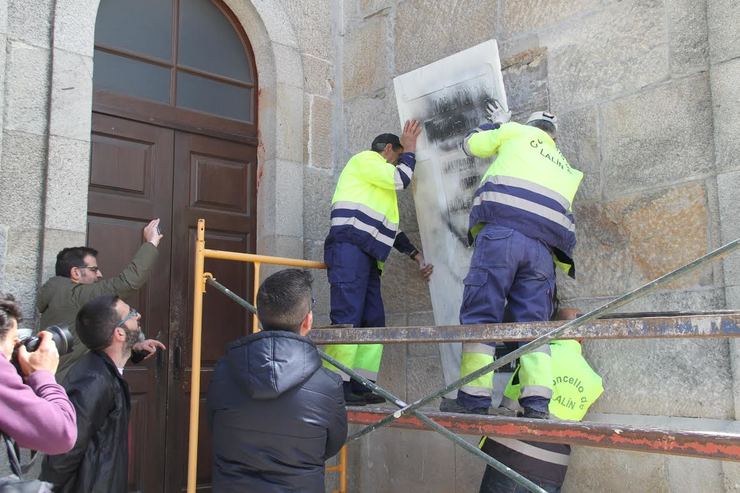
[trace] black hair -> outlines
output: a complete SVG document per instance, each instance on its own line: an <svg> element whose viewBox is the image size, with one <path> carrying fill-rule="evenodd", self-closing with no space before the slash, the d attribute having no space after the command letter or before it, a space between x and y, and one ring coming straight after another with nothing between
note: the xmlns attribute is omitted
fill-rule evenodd
<svg viewBox="0 0 740 493"><path fill-rule="evenodd" d="M310 273L299 269L285 269L270 276L262 283L257 294L257 315L264 330L282 330L298 332L302 321L312 307L311 289L312 281Z"/></svg>
<svg viewBox="0 0 740 493"><path fill-rule="evenodd" d="M526 125L535 127L548 133L551 137L555 137L556 133L556 129L555 125L551 122L546 120L533 120Z"/></svg>
<svg viewBox="0 0 740 493"><path fill-rule="evenodd" d="M387 144L391 144L393 149L397 151L402 148L399 137L394 134L386 133L377 136L373 141L371 145L371 150L379 153L383 151Z"/></svg>
<svg viewBox="0 0 740 493"><path fill-rule="evenodd" d="M11 326L10 322L12 318L19 322L22 320L22 313L19 305L11 294L6 294L0 293L0 341L4 340Z"/></svg>
<svg viewBox="0 0 740 493"><path fill-rule="evenodd" d="M66 248L60 251L57 256L55 268L55 275L70 278L70 270L74 267L85 267L84 258L90 256L97 257L98 251L92 248L86 247L76 247Z"/></svg>
<svg viewBox="0 0 740 493"><path fill-rule="evenodd" d="M84 305L77 314L75 328L78 336L82 343L90 350L101 350L107 348L111 343L115 327L118 320L118 314L115 307L120 299L118 295L103 295L95 298Z"/></svg>

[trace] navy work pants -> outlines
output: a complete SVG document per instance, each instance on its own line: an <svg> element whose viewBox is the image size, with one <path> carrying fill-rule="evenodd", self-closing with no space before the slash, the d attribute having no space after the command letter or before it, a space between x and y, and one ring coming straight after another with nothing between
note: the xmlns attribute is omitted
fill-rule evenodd
<svg viewBox="0 0 740 493"><path fill-rule="evenodd" d="M522 322L550 320L553 309L553 294L555 287L555 277L554 264L550 250L544 243L526 236L510 228L487 223L477 235L469 272L466 277L460 315L460 324L502 323L506 314L506 321ZM549 357L549 346L520 357L520 375L523 405L535 401L539 403L536 407L546 411L552 388L552 378ZM490 374L467 384L458 395L458 402L467 408L471 409L490 406L491 398L489 381L493 380ZM461 372L463 376L493 361L493 343L485 344L463 344Z"/></svg>
<svg viewBox="0 0 740 493"><path fill-rule="evenodd" d="M380 285L380 272L376 259L371 257L354 244L346 243L333 243L325 247L324 259L328 269L328 278L330 285L330 316L332 324L351 324L355 327L385 327L385 318ZM356 371L365 378L376 381L382 356L383 345L379 344L342 344L326 346L326 352L337 360ZM346 382L350 377L324 361L324 366L340 374Z"/></svg>

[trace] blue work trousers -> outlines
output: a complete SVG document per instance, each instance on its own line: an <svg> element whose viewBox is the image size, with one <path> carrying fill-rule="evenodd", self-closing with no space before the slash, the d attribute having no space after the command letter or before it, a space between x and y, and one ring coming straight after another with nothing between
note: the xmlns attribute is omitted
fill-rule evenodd
<svg viewBox="0 0 740 493"><path fill-rule="evenodd" d="M464 291L460 314L460 324L502 323L504 319L515 322L546 321L550 319L553 311L553 295L555 287L555 277L554 264L550 249L542 242L524 235L510 228L487 223L477 235L469 272L464 281ZM549 399L547 386L551 388L551 375L547 366L549 355L539 355L535 353L520 358L520 375L526 375L534 396L540 394L545 401ZM458 401L468 409L490 406L490 397L459 392ZM466 345L463 345L463 366L466 359ZM475 353L474 344L468 352ZM487 344L495 347L495 343Z"/></svg>
<svg viewBox="0 0 740 493"><path fill-rule="evenodd" d="M381 296L380 273L376 259L370 256L354 244L346 243L333 243L325 247L324 259L328 269L328 278L330 285L330 316L332 324L351 324L355 327L380 327L385 326L384 308ZM326 352L364 377L376 382L382 355L383 346L379 344L365 344L359 345L343 344L327 346ZM340 374L345 381L349 381L349 376L338 370L332 365L325 363L326 367Z"/></svg>

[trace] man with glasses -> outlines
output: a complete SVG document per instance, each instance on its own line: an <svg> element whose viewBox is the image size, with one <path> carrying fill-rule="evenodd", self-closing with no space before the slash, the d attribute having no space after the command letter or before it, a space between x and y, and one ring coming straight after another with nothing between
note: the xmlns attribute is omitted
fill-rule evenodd
<svg viewBox="0 0 740 493"><path fill-rule="evenodd" d="M83 305L76 317L77 335L88 350L70 370L64 381L64 387L77 413L77 440L72 450L65 454L46 457L43 463L41 477L54 485L54 492L94 492L125 493L127 489L128 455L128 427L130 408L130 396L127 383L123 378L124 367L135 346L145 340L140 323L141 315L116 295L102 295Z"/></svg>
<svg viewBox="0 0 740 493"><path fill-rule="evenodd" d="M61 383L72 365L82 357L86 350L77 336L74 324L75 317L79 309L87 302L100 295L109 294L127 298L147 282L158 256L157 246L163 236L159 230L159 219L153 219L143 230L144 242L131 261L120 274L104 281L102 272L96 263L98 253L95 249L84 247L65 248L58 253L55 267L56 275L47 281L39 291L37 307L41 315L39 331L51 325L68 325L75 339L73 351L61 357L56 375L57 381ZM158 348L165 348L163 344L155 340L147 340L135 345L132 359L134 363L153 356Z"/></svg>
<svg viewBox="0 0 740 493"><path fill-rule="evenodd" d="M347 436L347 420L340 376L323 367L315 344L306 336L311 329L313 320L310 273L296 269L286 269L273 274L264 281L257 294L257 313L264 331L238 339L228 345L226 355L218 362L209 387L207 406L213 446L213 490L220 493L241 492L287 492L324 493L324 462L339 451Z"/></svg>

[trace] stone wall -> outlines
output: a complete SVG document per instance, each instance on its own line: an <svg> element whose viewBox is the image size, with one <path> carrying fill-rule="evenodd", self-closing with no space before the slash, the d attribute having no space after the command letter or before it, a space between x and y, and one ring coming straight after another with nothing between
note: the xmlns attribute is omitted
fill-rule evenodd
<svg viewBox="0 0 740 493"><path fill-rule="evenodd" d="M436 2L429 0L364 0L344 2L341 69L343 146L336 157L335 177L349 156L365 147L372 136L385 131L400 131L391 78L493 37L499 41L506 89L515 120L546 106L561 118L560 146L570 162L587 174L576 201L579 242L576 253L578 281L559 280L563 302L587 310L642 284L740 235L740 221L735 194L740 182L740 150L733 137L740 129L736 113L740 104L739 34L740 6L733 1L640 0L474 1ZM590 417L620 422L636 419L619 415L671 416L656 423L701 426L713 420L735 420L740 412L740 343L724 340L588 342L584 347L595 368L604 376L606 391ZM429 432L378 432L352 448L354 487L360 492L415 491L474 491L483 469L463 452ZM585 449L576 451L567 483L567 491L697 491L740 491L737 466L713 461ZM626 307L622 310L707 310L740 306L740 256L734 255ZM413 400L443 383L436 350L432 345L396 345L387 347L380 379L399 395ZM429 298L408 260L393 253L382 286L390 325L413 325L432 322ZM401 227L418 240L411 196L401 193ZM685 470L695 470L704 483L690 481Z"/></svg>

